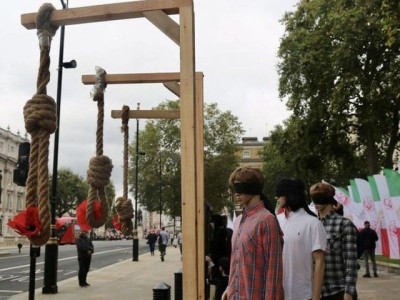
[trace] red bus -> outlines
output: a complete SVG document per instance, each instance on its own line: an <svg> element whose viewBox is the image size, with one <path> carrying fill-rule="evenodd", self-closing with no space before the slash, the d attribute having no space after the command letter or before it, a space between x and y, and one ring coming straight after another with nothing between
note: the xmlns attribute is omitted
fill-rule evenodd
<svg viewBox="0 0 400 300"><path fill-rule="evenodd" d="M56 219L56 228L58 240L59 245L70 244L75 244L75 240L79 235L80 229L79 225L77 225L75 217L62 217Z"/></svg>

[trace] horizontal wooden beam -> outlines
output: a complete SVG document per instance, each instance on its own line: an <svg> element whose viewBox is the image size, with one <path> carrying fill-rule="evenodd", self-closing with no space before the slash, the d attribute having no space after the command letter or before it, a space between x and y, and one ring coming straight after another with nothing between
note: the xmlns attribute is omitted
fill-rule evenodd
<svg viewBox="0 0 400 300"><path fill-rule="evenodd" d="M147 0L143 1L137 1L118 3L99 5L90 6L53 11L50 20L52 24L61 26L62 25L72 25L97 22L109 21L144 17L143 13L150 11L161 10L168 15L179 14L179 8L185 6L189 6L193 5L193 0ZM21 24L28 29L36 29L36 13L21 14Z"/></svg>
<svg viewBox="0 0 400 300"><path fill-rule="evenodd" d="M166 110L130 110L129 114L129 118L132 119L179 119L180 117L180 111ZM122 117L122 110L112 110L111 113L111 117L115 119L121 119Z"/></svg>
<svg viewBox="0 0 400 300"><path fill-rule="evenodd" d="M180 72L173 72L171 73L148 73L114 74L108 74L104 77L107 84L128 84L149 83L159 83L171 81L180 81ZM96 75L82 75L82 83L86 85L96 84Z"/></svg>
<svg viewBox="0 0 400 300"><path fill-rule="evenodd" d="M130 84L151 83L155 83L174 82L172 81L179 82L180 80L180 72L173 72L169 73L138 73L116 74L108 74L104 77L107 84ZM82 75L82 83L85 85L91 85L96 83L96 75ZM198 76L203 77L203 72L195 72L196 78L198 78Z"/></svg>
<svg viewBox="0 0 400 300"><path fill-rule="evenodd" d="M170 17L164 12L160 10L156 11L142 12L148 21L149 21L154 25L168 37L179 46L180 44L179 40L180 31L179 24L177 23Z"/></svg>

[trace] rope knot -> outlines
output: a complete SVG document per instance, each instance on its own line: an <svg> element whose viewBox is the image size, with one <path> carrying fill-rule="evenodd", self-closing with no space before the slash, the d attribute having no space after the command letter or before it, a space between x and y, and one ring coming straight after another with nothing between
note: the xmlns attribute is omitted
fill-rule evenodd
<svg viewBox="0 0 400 300"><path fill-rule="evenodd" d="M104 155L99 155L90 159L89 169L87 172L87 180L90 185L95 188L100 188L104 187L108 185L110 181L111 173L113 167L111 159Z"/></svg>
<svg viewBox="0 0 400 300"><path fill-rule="evenodd" d="M130 220L133 218L133 214L134 210L133 209L132 202L127 199L123 197L118 197L116 201L116 208L119 215L120 222L121 221L125 221Z"/></svg>
<svg viewBox="0 0 400 300"><path fill-rule="evenodd" d="M52 12L55 10L54 6L50 3L45 3L40 7L36 17L36 21L37 33L39 41L40 48L50 48L52 38L55 34L58 29L58 26L51 24L50 20Z"/></svg>
<svg viewBox="0 0 400 300"><path fill-rule="evenodd" d="M32 134L34 132L40 129L44 130L50 134L55 132L57 126L56 119L57 121L56 103L52 97L45 95L41 94L39 95L34 95L32 99L27 101L25 105L23 110L25 123L25 127L28 133Z"/></svg>
<svg viewBox="0 0 400 300"><path fill-rule="evenodd" d="M107 86L105 78L106 74L107 74L105 70L100 67L96 66L95 68L96 72L96 81L90 94L93 99L93 101L99 101L103 100L104 96L104 91Z"/></svg>

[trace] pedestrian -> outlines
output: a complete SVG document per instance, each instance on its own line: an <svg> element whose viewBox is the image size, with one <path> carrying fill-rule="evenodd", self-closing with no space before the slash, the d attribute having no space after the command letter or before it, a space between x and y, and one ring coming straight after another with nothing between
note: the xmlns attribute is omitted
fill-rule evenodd
<svg viewBox="0 0 400 300"><path fill-rule="evenodd" d="M160 256L161 257L161 261L164 261L164 257L166 254L166 248L168 244L169 236L167 232L165 231L165 227L160 228L162 229L159 234L158 242L159 246Z"/></svg>
<svg viewBox="0 0 400 300"><path fill-rule="evenodd" d="M177 236L177 241L180 251L181 257L182 255L182 233L180 230Z"/></svg>
<svg viewBox="0 0 400 300"><path fill-rule="evenodd" d="M333 208L337 204L334 198L335 190L333 186L327 183L318 183L310 186L310 195L317 211L320 219L325 229L327 237L327 245L325 253L325 260L324 283L322 289L322 300L352 300L356 297L357 263L356 229L350 220L336 213Z"/></svg>
<svg viewBox="0 0 400 300"><path fill-rule="evenodd" d="M378 277L377 271L377 267L376 263L375 256L376 241L378 241L378 236L376 232L376 231L371 228L370 227L370 222L365 220L364 225L364 229L361 230L359 234L360 243L362 244L364 250L363 252L363 256L365 264L366 272L363 276L364 277L370 278L371 277L370 273L369 264L369 258L371 259L373 272L374 277Z"/></svg>
<svg viewBox="0 0 400 300"><path fill-rule="evenodd" d="M233 190L236 200L242 209L242 214L235 220L232 239L232 249L229 278L229 282L227 288L223 294L222 299L234 300L238 299L259 300L283 300L282 273L282 234L276 217L269 211L265 208L260 196L263 188L264 178L260 169L252 167L243 167L235 170L230 176L229 183Z"/></svg>
<svg viewBox="0 0 400 300"><path fill-rule="evenodd" d="M84 287L91 286L87 281L87 275L89 271L91 262L92 255L94 251L94 247L92 242L88 236L88 231L83 229L82 229L79 236L76 240L76 244L78 257L79 269L78 274L79 286Z"/></svg>
<svg viewBox="0 0 400 300"><path fill-rule="evenodd" d="M149 233L146 238L147 240L147 244L149 245L149 249L152 257L153 255L154 257L155 245L157 240L157 236L154 230L155 229L151 229Z"/></svg>
<svg viewBox="0 0 400 300"><path fill-rule="evenodd" d="M283 178L277 182L275 191L278 207L284 211L277 216L280 226L283 232L284 245L283 248L283 281L285 300L306 300L310 299L315 300L320 299L324 275L324 269L325 251L327 243L326 234L324 227L317 217L317 215L310 210L306 201L306 190L303 182L297 179Z"/></svg>
<svg viewBox="0 0 400 300"><path fill-rule="evenodd" d="M171 231L170 233L169 231L169 235L170 245L173 246L174 237L175 233Z"/></svg>
<svg viewBox="0 0 400 300"><path fill-rule="evenodd" d="M230 263L230 259L227 257L221 257L219 260L219 267L221 275L218 279L216 285L215 296L214 300L221 300L222 296L228 285L229 277Z"/></svg>

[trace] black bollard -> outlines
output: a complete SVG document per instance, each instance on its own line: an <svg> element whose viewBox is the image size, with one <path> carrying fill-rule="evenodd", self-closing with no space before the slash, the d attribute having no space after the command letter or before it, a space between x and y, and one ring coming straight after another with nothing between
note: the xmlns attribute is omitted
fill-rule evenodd
<svg viewBox="0 0 400 300"><path fill-rule="evenodd" d="M17 245L19 253L20 255L21 253L21 249L23 245L21 244L23 243L18 243Z"/></svg>
<svg viewBox="0 0 400 300"><path fill-rule="evenodd" d="M153 300L170 300L171 298L170 292L171 288L172 287L163 282L161 283L160 283L153 288Z"/></svg>
<svg viewBox="0 0 400 300"><path fill-rule="evenodd" d="M182 300L183 298L183 290L182 292L183 286L182 272L183 271L179 270L178 271L174 273L174 296L175 296L174 300Z"/></svg>

